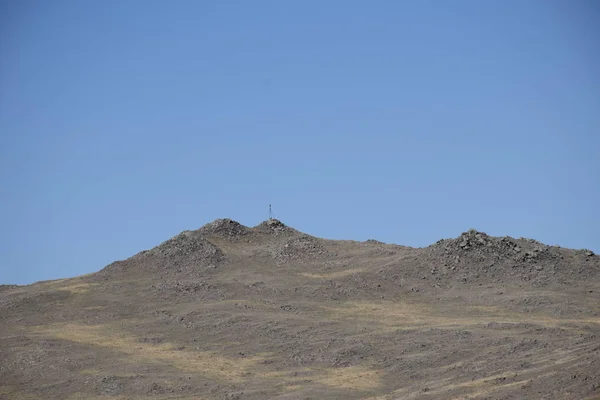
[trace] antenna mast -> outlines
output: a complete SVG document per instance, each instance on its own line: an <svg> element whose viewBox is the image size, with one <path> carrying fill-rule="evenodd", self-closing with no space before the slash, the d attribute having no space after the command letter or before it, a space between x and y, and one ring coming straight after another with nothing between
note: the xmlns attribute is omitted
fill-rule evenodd
<svg viewBox="0 0 600 400"><path fill-rule="evenodd" d="M272 207L270 203L269 205L269 220L273 219L272 218Z"/></svg>

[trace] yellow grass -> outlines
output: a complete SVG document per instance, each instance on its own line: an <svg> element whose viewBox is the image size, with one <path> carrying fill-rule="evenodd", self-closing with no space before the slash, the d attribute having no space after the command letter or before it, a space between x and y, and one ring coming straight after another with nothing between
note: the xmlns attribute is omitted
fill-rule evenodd
<svg viewBox="0 0 600 400"><path fill-rule="evenodd" d="M196 373L217 380L240 384L249 378L271 380L281 383L295 383L302 380L318 383L339 389L370 390L380 386L380 371L360 366L355 366L344 368L313 368L296 370L309 373L301 377L292 377L293 371L264 371L264 365L259 365L270 355L266 354L241 358L233 358L211 351L177 350L175 345L171 343L150 344L140 342L137 337L109 325L87 325L71 323L67 324L56 324L35 328L35 333L44 336L56 338L118 351L127 355L130 361L136 363L146 363L167 364L187 372ZM83 374L93 374L98 371L90 369L79 371Z"/></svg>
<svg viewBox="0 0 600 400"><path fill-rule="evenodd" d="M430 389L426 394L436 397L442 397L446 398L454 392L469 392L466 394L457 395L453 400L461 400L467 397L485 397L496 391L526 384L533 376L538 379L554 375L558 371L553 371L545 372L549 369L556 368L557 365L564 365L577 360L578 356L574 353L586 350L583 347L569 352L554 352L531 367L524 370L514 371L504 371L501 373L487 376L479 379L457 382L450 378L434 380L421 384L420 387L427 387ZM409 388L404 388L399 390L404 392L402 398L411 399L418 399L422 394L421 389L411 392ZM376 399L381 400L386 400L391 399L390 394ZM514 382L510 382L510 378L516 377L518 373L520 380ZM456 363L441 367L446 369L462 363ZM509 381L505 383L500 383L495 380L505 378ZM399 391L395 391L394 394L398 394Z"/></svg>
<svg viewBox="0 0 600 400"><path fill-rule="evenodd" d="M88 393L82 392L78 392L73 394L66 398L66 400L151 400L160 400L173 399L175 398L179 400L203 400L204 398L195 395L192 397L173 397L173 395L158 396L154 395L135 395L133 396L129 395L125 396L123 395L111 396L99 395L95 395Z"/></svg>
<svg viewBox="0 0 600 400"><path fill-rule="evenodd" d="M289 385L285 387L284 390L289 391L298 391L303 389L305 388L301 385Z"/></svg>
<svg viewBox="0 0 600 400"><path fill-rule="evenodd" d="M55 289L62 291L67 291L73 294L82 294L87 292L93 287L98 285L96 284L85 283L81 283L79 284L69 285L58 287Z"/></svg>
<svg viewBox="0 0 600 400"><path fill-rule="evenodd" d="M103 372L101 370L93 368L87 368L89 369L80 370L79 373L85 375L99 375Z"/></svg>
<svg viewBox="0 0 600 400"><path fill-rule="evenodd" d="M169 343L151 344L139 342L135 336L106 325L100 325L90 326L81 324L71 323L69 324L57 324L36 328L37 333L47 336L89 345L93 345L121 352L127 355L131 361L162 364L168 364L184 371L198 373L219 380L231 382L242 382L245 374L253 369L259 361L265 360L262 356L239 358L230 358L214 352L202 351L187 351L177 350L174 345Z"/></svg>
<svg viewBox="0 0 600 400"><path fill-rule="evenodd" d="M328 273L315 274L311 273L300 273L301 276L307 277L315 279L336 279L345 277L357 273L363 272L366 269L362 268L356 268Z"/></svg>
<svg viewBox="0 0 600 400"><path fill-rule="evenodd" d="M600 317L596 318L571 319L563 318L556 318L546 315L534 313L522 313L510 312L497 307L463 306L460 313L453 316L444 313L442 309L431 304L411 302L369 301L347 301L334 306L323 307L335 319L352 319L369 324L377 324L398 329L418 327L443 327L476 325L494 322L522 323L523 322L555 327L566 323L589 324L600 324Z"/></svg>
<svg viewBox="0 0 600 400"><path fill-rule="evenodd" d="M437 388L426 393L433 395L447 394L452 391L466 389L471 391L466 395L463 394L452 399L454 400L461 400L467 397L488 395L496 391L497 391L515 386L521 386L527 383L530 379L528 378L513 382L502 383L498 383L494 380L498 379L514 377L515 373L513 372L503 372L505 373L493 375L470 381L459 383L441 385ZM552 375L557 372L548 373L536 375L536 379ZM415 398L419 397L415 392ZM522 376L523 371L519 372Z"/></svg>
<svg viewBox="0 0 600 400"><path fill-rule="evenodd" d="M21 392L16 388L8 386L0 386L0 399L23 400L37 400L41 398L31 394Z"/></svg>
<svg viewBox="0 0 600 400"><path fill-rule="evenodd" d="M318 370L318 375L314 377L314 381L328 386L341 389L360 390L370 390L377 389L381 384L380 371L373 369L369 369L362 366L350 366L352 367L338 368L330 368Z"/></svg>

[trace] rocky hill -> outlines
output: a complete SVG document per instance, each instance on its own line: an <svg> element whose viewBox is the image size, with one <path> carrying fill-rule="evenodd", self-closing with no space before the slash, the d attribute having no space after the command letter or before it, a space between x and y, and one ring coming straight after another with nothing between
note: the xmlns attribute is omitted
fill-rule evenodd
<svg viewBox="0 0 600 400"><path fill-rule="evenodd" d="M587 250L570 250L525 239L492 237L473 230L420 249L378 242L334 241L313 237L272 219L250 228L229 219L220 219L193 231L185 231L151 249L111 264L95 274L25 286L0 285L0 399L319 399L323 398L400 399L588 399L600 397L600 257Z"/></svg>

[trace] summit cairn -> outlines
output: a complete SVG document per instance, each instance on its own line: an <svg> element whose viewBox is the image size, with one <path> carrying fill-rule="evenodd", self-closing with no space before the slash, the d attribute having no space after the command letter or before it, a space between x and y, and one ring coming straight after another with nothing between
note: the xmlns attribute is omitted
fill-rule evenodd
<svg viewBox="0 0 600 400"><path fill-rule="evenodd" d="M255 227L257 230L265 232L273 232L277 234L285 232L293 232L294 230L288 227L283 223L279 220L275 218L273 212L271 203L269 205L268 220L264 221Z"/></svg>
<svg viewBox="0 0 600 400"><path fill-rule="evenodd" d="M291 228L289 228L283 223L281 221L274 218L272 218L263 222L256 227L257 228L262 231L275 232L275 233L282 232L289 230L291 230Z"/></svg>
<svg viewBox="0 0 600 400"><path fill-rule="evenodd" d="M200 230L201 233L207 235L223 237L236 238L250 233L250 229L243 225L238 222L228 218L218 219L210 223L203 226Z"/></svg>

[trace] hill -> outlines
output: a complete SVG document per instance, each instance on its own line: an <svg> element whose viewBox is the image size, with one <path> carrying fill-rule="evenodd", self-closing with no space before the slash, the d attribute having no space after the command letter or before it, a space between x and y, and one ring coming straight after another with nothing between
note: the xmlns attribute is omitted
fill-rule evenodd
<svg viewBox="0 0 600 400"><path fill-rule="evenodd" d="M473 230L419 249L370 240L365 242L324 240L298 231L274 219L250 228L226 218L176 236L151 249L113 263L95 274L22 286L0 286L0 399L408 399L589 399L600 397L600 258L590 251L548 246L530 239L496 238Z"/></svg>

